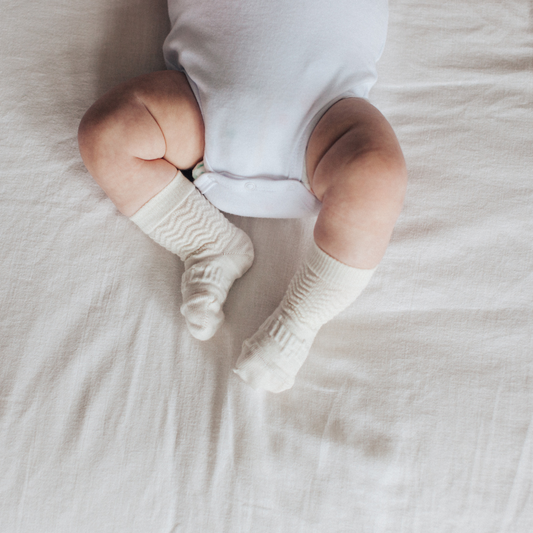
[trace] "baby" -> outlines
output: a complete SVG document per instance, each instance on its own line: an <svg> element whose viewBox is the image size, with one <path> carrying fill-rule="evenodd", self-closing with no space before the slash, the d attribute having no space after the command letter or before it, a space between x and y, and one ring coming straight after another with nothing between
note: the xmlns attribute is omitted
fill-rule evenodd
<svg viewBox="0 0 533 533"><path fill-rule="evenodd" d="M252 387L278 393L291 387L321 326L350 305L364 289L384 254L402 205L407 181L404 158L394 132L385 118L366 98L376 79L375 66L384 46L387 24L387 0L271 0L259 3L249 0L168 0L172 29L163 46L168 70L144 75L117 86L98 100L84 115L79 128L79 149L88 170L118 209L155 241L180 257L185 266L181 287L183 299L181 310L192 336L203 341L212 337L224 321L222 308L232 284L250 268L254 255L250 237L223 217L222 211L245 216L289 218L318 215L309 255L292 280L280 305L251 338L245 341L234 371Z"/></svg>

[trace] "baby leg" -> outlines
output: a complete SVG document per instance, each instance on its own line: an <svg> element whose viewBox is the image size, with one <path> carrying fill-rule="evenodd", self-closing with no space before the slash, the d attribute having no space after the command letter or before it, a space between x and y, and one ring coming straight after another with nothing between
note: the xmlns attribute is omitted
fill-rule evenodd
<svg viewBox="0 0 533 533"><path fill-rule="evenodd" d="M294 277L280 305L251 338L244 342L235 372L253 387L278 392L291 388L296 374L305 360L316 335L321 327L353 302L365 287L384 254L403 203L407 179L405 164L401 150L393 130L382 114L364 99L351 98L340 101L330 108L317 125L310 139L307 150L307 167L312 190L323 204L315 226L314 235L315 242L307 260Z"/></svg>
<svg viewBox="0 0 533 533"><path fill-rule="evenodd" d="M81 121L78 137L81 155L90 173L122 213L127 216L155 241L180 257L185 263L185 272L182 279L183 304L181 309L192 335L203 340L211 337L223 321L222 305L233 282L247 271L253 260L253 248L247 235L233 225L197 191L178 169L191 167L202 158L204 147L204 127L201 113L185 76L180 72L164 71L141 76L120 85L106 94L89 109Z"/></svg>

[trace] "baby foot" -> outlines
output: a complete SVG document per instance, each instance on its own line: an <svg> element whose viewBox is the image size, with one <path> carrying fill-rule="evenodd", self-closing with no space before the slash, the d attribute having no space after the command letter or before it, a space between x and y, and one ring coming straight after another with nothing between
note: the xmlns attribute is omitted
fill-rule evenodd
<svg viewBox="0 0 533 533"><path fill-rule="evenodd" d="M343 264L327 254L314 243L307 259L293 277L282 301L276 310L250 339L244 342L242 351L234 371L246 382L254 388L261 388L274 392L280 392L289 388L293 385L295 377L305 360L315 337L321 327L350 305L367 285L375 269L368 270L360 269Z"/></svg>
<svg viewBox="0 0 533 533"><path fill-rule="evenodd" d="M282 315L279 307L263 324L254 335L243 343L243 348L234 372L254 389L264 389L271 392L278 393L293 387L296 375L305 361L315 337L316 333L300 326Z"/></svg>
<svg viewBox="0 0 533 533"><path fill-rule="evenodd" d="M185 318L188 329L193 336L200 340L208 340L214 335L224 321L223 305L230 289L236 279L240 278L251 266L254 258L253 247L249 237L241 229L235 228L236 232L234 237L228 246L220 253L213 255L201 250L194 254L185 261L185 271L182 277L181 286L183 301L180 311Z"/></svg>

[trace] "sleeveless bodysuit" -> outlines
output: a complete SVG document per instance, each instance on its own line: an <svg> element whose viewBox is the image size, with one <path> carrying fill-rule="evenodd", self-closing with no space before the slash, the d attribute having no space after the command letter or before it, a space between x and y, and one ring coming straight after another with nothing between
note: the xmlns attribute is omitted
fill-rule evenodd
<svg viewBox="0 0 533 533"><path fill-rule="evenodd" d="M305 152L312 130L327 109L344 97L366 97L376 80L376 65L385 44L388 14L387 0L168 0L171 29L163 48L167 68L185 72L200 107L205 125L205 147L203 172L195 181L195 185L217 207L223 211L244 216L286 218L316 215L321 205L308 188L305 165Z"/></svg>

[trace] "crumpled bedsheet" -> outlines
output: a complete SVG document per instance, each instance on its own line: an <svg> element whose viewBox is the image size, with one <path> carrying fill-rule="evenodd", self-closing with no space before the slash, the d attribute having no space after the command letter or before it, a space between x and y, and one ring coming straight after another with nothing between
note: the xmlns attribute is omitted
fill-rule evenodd
<svg viewBox="0 0 533 533"><path fill-rule="evenodd" d="M278 395L251 390L230 371L243 343L275 308L311 242L313 220L230 219L250 234L256 247L256 264L233 288L226 305L226 324L212 340L203 343L190 337L179 311L182 264L120 215L85 170L77 150L76 129L90 103L115 84L142 73L164 68L161 45L169 26L163 0L50 0L42 4L0 0L0 229L0 532L14 533L530 533L533 529L533 175L533 34L531 2L483 0L437 2L391 0L389 37L371 100L392 122L406 155L410 177L405 206L386 255L366 291L357 302L321 330L293 389Z"/></svg>

